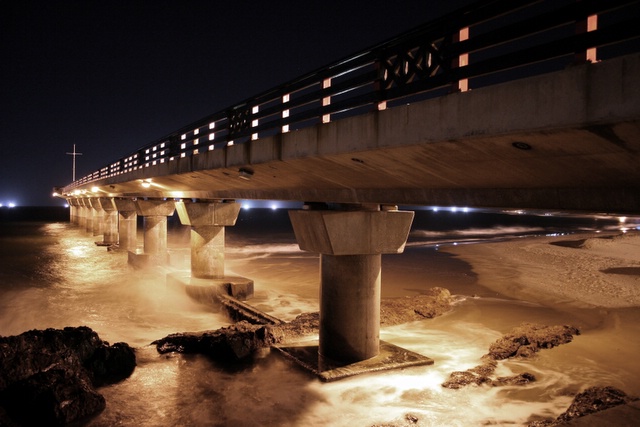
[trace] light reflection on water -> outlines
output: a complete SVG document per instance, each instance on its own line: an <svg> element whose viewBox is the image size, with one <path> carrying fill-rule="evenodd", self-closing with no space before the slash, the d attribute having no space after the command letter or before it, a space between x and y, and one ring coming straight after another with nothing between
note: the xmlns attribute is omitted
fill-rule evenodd
<svg viewBox="0 0 640 427"><path fill-rule="evenodd" d="M532 414L554 417L566 409L575 393L589 385L613 385L633 394L640 392L638 368L632 362L636 348L623 345L637 337L638 311L578 311L570 313L522 301L508 300L478 287L468 269L450 256L418 247L407 247L407 255L383 259L383 296L413 295L428 286L451 284L455 292L466 296L453 312L436 319L383 328L380 338L435 359L435 365L360 376L332 383L322 383L273 352L258 357L251 363L233 368L220 366L201 356L159 355L149 342L173 332L214 329L227 324L227 320L164 286L164 271L139 271L130 269L123 253L109 252L93 243L98 239L68 224L47 224L37 231L42 237L29 236L23 255L13 254L14 265L3 273L9 280L0 291L0 335L16 334L28 329L88 325L110 342L125 341L137 348L138 367L128 380L101 389L107 400L107 409L88 424L94 426L126 425L265 426L369 426L375 423L403 422L407 413L417 417L417 426L522 425ZM291 241L253 246L237 236L231 237L228 254L228 273L248 276L256 281L257 298L252 303L278 317L289 320L301 312L317 310L318 256L301 253ZM457 391L440 387L452 371L475 367L495 339L524 321L552 324L578 323L585 330L571 344L544 351L531 362L500 362L496 375L506 376L528 371L539 379L526 387L468 387ZM19 262L40 266L31 272Z"/></svg>

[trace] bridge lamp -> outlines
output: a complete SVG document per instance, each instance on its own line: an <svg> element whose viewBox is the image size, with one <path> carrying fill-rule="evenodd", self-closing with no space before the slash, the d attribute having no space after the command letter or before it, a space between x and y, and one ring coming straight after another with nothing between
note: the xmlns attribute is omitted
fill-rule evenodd
<svg viewBox="0 0 640 427"><path fill-rule="evenodd" d="M151 185L151 181L149 180L144 180L141 182L141 186L144 188L149 188Z"/></svg>
<svg viewBox="0 0 640 427"><path fill-rule="evenodd" d="M98 193L100 191L99 187L95 186L91 188L91 192L94 193Z"/></svg>

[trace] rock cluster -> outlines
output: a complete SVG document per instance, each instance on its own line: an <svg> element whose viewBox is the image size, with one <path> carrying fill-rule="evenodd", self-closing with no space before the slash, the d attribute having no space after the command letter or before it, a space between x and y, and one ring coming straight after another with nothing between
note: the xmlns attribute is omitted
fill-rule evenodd
<svg viewBox="0 0 640 427"><path fill-rule="evenodd" d="M621 405L637 400L637 398L628 396L622 391L613 387L608 386L606 387L591 387L576 395L573 401L567 410L555 419L548 419L541 421L534 421L528 424L529 427L549 427L563 425L574 419Z"/></svg>
<svg viewBox="0 0 640 427"><path fill-rule="evenodd" d="M135 352L125 343L117 343L111 346L88 327L68 327L63 329L31 330L16 336L0 337L0 421L0 425L63 425L86 418L103 410L106 404L103 396L96 391L95 387L119 381L129 376L136 367Z"/></svg>
<svg viewBox="0 0 640 427"><path fill-rule="evenodd" d="M173 334L153 342L159 352L163 354L171 352L204 354L213 359L223 362L232 362L241 360L250 356L260 349L279 343L318 333L319 327L319 313L302 313L292 321L287 323L279 321L269 325L251 323L247 321L240 321L229 327L217 330L194 333L185 332ZM448 290L443 288L433 288L423 294L409 298L384 299L381 303L381 324L386 326L435 317L451 309L452 297Z"/></svg>
<svg viewBox="0 0 640 427"><path fill-rule="evenodd" d="M206 355L215 360L226 362L233 362L247 358L262 348L268 347L276 341L266 325L254 325L246 321L242 321L227 327L212 331L193 333L176 333L153 342L159 353L163 354L171 352L186 353L196 353Z"/></svg>
<svg viewBox="0 0 640 427"><path fill-rule="evenodd" d="M420 320L433 318L441 315L450 310L453 299L448 289L438 287L434 287L419 295L410 297L385 299L381 301L380 315L381 317L381 326L390 326Z"/></svg>
<svg viewBox="0 0 640 427"><path fill-rule="evenodd" d="M458 371L451 373L449 379L441 385L446 388L457 389L472 384L478 385L487 384L494 386L509 385L523 385L536 380L535 376L529 373L524 373L511 377L501 377L494 379L490 378L497 366L497 361L513 357L526 358L530 357L542 349L552 348L572 341L574 335L578 335L580 330L571 326L545 326L528 323L524 323L489 346L489 353L482 357L483 364L465 371Z"/></svg>

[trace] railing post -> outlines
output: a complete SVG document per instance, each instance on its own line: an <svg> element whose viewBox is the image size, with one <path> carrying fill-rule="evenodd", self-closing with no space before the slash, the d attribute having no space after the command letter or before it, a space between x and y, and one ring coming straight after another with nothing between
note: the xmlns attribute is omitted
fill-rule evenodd
<svg viewBox="0 0 640 427"><path fill-rule="evenodd" d="M290 99L290 94L287 94L283 95L282 100L283 104L289 103ZM290 111L289 109L283 109L282 114L282 118L285 119L289 117ZM282 133L286 133L289 132L289 124L286 124L282 126Z"/></svg>
<svg viewBox="0 0 640 427"><path fill-rule="evenodd" d="M457 58L453 59L452 68L458 68L466 66L469 64L469 53L461 53ZM469 90L468 79L461 79L452 83L452 90L455 92L465 92ZM453 35L453 42L456 43L470 39L469 38L469 26L461 29Z"/></svg>
<svg viewBox="0 0 640 427"><path fill-rule="evenodd" d="M331 87L331 78L325 78L322 82L322 89L327 89L327 88ZM322 106L325 107L330 105L331 103L331 96L327 96L322 98ZM331 116L331 114L323 114L322 117L322 123L326 123L330 122Z"/></svg>
<svg viewBox="0 0 640 427"><path fill-rule="evenodd" d="M257 127L259 123L259 119L253 119L251 122L251 127L253 128ZM259 105L258 107L257 105L252 107L251 113L254 115L258 113L259 111ZM258 133L252 133L251 138L251 140L257 140L258 138Z"/></svg>
<svg viewBox="0 0 640 427"><path fill-rule="evenodd" d="M378 58L375 62L375 68L378 75L377 80L375 84L375 90L377 94L378 101L377 102L376 109L379 111L386 110L387 106L387 102L384 98L385 84L385 74L386 72L384 67L382 64L382 59Z"/></svg>
<svg viewBox="0 0 640 427"><path fill-rule="evenodd" d="M577 35L597 30L598 24L598 14L587 16L587 17L576 22L576 33ZM592 63L597 61L597 48L593 47L594 48L589 48L584 51L580 51L575 53L575 63L593 62Z"/></svg>

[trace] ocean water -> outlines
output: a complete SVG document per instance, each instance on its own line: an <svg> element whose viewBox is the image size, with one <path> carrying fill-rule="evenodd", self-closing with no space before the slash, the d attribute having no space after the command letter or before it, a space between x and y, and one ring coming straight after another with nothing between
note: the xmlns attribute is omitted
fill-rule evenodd
<svg viewBox="0 0 640 427"><path fill-rule="evenodd" d="M165 286L165 276L173 267L136 270L127 265L127 254L94 245L102 239L64 220L21 221L16 217L0 222L0 335L15 335L30 329L86 325L96 330L102 339L112 342L125 341L136 348L138 365L131 378L99 390L107 400L107 409L87 424L93 426L362 426L405 421L408 413L417 419L417 426L523 425L529 420L560 415L579 391L592 385L611 385L640 396L640 369L634 361L638 350L638 310L569 310L509 299L479 286L471 266L445 251L447 246L533 235L617 229L637 226L631 220L623 223L617 218L538 216L481 212L418 211L404 254L383 256L382 298L416 295L433 286L447 287L460 301L450 313L437 318L382 329L380 338L435 359L434 365L360 376L325 384L274 352L266 351L242 365L224 366L201 356L159 355L150 342L174 332L215 329L229 324L227 318ZM252 304L284 320L318 309L319 256L298 250L285 211L243 210L236 226L227 228L226 272L255 279L256 294ZM521 322L576 325L583 331L572 343L539 353L535 360L500 362L496 375L505 376L526 371L534 374L539 380L524 387L469 387L455 391L440 387L452 371L476 367L492 342ZM178 253L188 247L189 230L171 219L169 249Z"/></svg>

